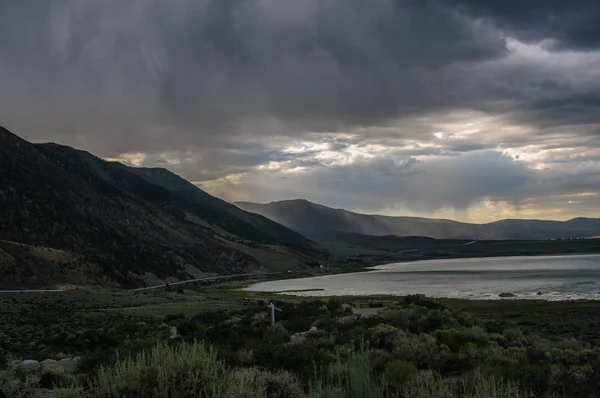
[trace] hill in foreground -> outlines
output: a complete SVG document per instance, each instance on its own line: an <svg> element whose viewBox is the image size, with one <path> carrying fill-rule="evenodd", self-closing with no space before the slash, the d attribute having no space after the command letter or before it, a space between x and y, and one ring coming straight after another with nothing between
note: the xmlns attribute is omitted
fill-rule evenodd
<svg viewBox="0 0 600 398"><path fill-rule="evenodd" d="M85 283L89 281L107 281L121 285L141 285L149 277L155 280L184 279L206 275L241 273L267 269L282 263L287 267L302 267L311 262L315 254L324 255L313 242L301 235L262 216L246 212L210 195L165 169L135 169L116 162L108 162L86 152L55 144L32 144L0 127L0 240L6 241L0 260L0 280L1 284L47 286L59 283ZM43 273L44 264L57 264L40 260L30 261L36 247L67 253L72 267L80 267L76 271ZM31 250L18 250L14 248L30 246ZM48 276L43 281L36 274ZM23 272L25 262L29 271Z"/></svg>

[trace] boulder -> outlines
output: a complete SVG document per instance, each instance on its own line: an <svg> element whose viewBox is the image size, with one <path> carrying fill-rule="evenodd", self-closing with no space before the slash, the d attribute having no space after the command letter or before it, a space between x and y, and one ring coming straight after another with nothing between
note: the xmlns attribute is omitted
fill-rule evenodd
<svg viewBox="0 0 600 398"><path fill-rule="evenodd" d="M40 366L40 365L39 361L35 360L23 360L21 364L21 366L29 368L36 368Z"/></svg>

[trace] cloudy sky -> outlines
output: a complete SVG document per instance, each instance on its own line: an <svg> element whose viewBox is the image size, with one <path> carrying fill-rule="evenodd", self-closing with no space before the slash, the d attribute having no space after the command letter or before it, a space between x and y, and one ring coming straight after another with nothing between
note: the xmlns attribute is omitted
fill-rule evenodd
<svg viewBox="0 0 600 398"><path fill-rule="evenodd" d="M30 1L0 0L0 124L31 141L55 141L135 165L166 167L223 199L258 201L304 198L333 207L373 213L443 217L480 222L510 217L564 219L579 216L600 217L600 2L591 0L292 0L64 0Z"/></svg>

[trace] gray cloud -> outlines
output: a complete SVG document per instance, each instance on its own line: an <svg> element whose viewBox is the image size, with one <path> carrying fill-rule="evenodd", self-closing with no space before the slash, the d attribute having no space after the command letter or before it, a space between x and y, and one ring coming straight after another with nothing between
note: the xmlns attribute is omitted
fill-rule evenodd
<svg viewBox="0 0 600 398"><path fill-rule="evenodd" d="M424 211L433 211L448 207L466 210L475 200L487 197L494 197L498 199L513 199L522 188L536 180L535 173L520 163L493 151L486 151L459 156L455 158L442 158L425 162L418 162L413 158L364 160L350 166L324 167L312 173L286 174L288 182L282 188L296 197L305 197L309 199L349 208L360 208L381 209L391 204L404 204L413 210ZM223 187L222 195L232 189L246 191L252 196L259 195L263 201L267 201L272 193L265 184L251 177L245 184L238 184L234 187ZM239 196L247 192L238 192Z"/></svg>
<svg viewBox="0 0 600 398"><path fill-rule="evenodd" d="M494 31L436 3L422 4L409 1L383 0L372 2L332 0L305 0L293 3L270 0L178 0L166 3L154 0L103 1L74 1L52 1L40 6L25 2L0 1L0 34L4 43L0 49L0 83L10 95L3 96L1 117L36 139L49 130L60 137L106 151L111 150L98 135L111 139L118 151L152 149L211 141L218 134L240 134L252 120L261 134L270 118L285 123L281 133L338 129L351 125L385 124L386 120L449 106L456 101L456 87L440 69L457 62L474 62L502 56L506 51L503 39Z"/></svg>
<svg viewBox="0 0 600 398"><path fill-rule="evenodd" d="M213 192L231 199L270 200L310 195L335 206L376 209L403 206L418 211L434 211L445 208L466 209L487 197L518 204L535 197L599 192L600 114L600 11L596 2L532 1L522 5L491 0L370 0L171 0L52 0L40 3L0 0L0 123L33 141L57 141L105 156L146 165L167 167L191 180L208 184Z"/></svg>
<svg viewBox="0 0 600 398"><path fill-rule="evenodd" d="M450 0L449 2L460 6L460 9L466 11L476 17L484 17L496 23L500 28L504 29L523 40L537 42L549 39L554 40L550 47L557 50L574 49L588 50L600 48L600 3L594 1L578 0L574 1L558 0L529 0L525 2L508 2L500 0Z"/></svg>
<svg viewBox="0 0 600 398"><path fill-rule="evenodd" d="M538 204L560 210L567 201L565 197L583 202L587 211L593 208L593 203L598 200L598 196L576 197L580 193L597 193L600 186L600 169L592 167L580 170L533 170L520 162L494 151L480 151L449 158L435 158L421 163L409 158L397 161L379 159L362 161L350 166L321 168L311 173L298 173L286 174L286 179L275 186L267 182L275 175L258 177L250 176L244 180L217 188L215 193L241 198L250 197L266 203L275 197L290 199L301 197L335 207L379 212L400 207L407 212L416 212L420 214L429 214L448 209L465 211L480 200L504 201L516 208ZM564 196L561 200L552 197L558 193ZM547 203L543 198L551 198Z"/></svg>

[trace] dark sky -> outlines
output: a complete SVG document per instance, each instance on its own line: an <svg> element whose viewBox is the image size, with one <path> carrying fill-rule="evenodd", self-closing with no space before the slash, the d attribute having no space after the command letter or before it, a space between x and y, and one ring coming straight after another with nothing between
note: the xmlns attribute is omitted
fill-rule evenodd
<svg viewBox="0 0 600 398"><path fill-rule="evenodd" d="M600 1L506 0L71 0L28 1L0 0L0 124L32 141L53 141L85 149L98 155L136 165L166 167L226 200L267 201L302 197L330 206L375 213L433 216L482 221L508 217L567 219L576 216L600 217Z"/></svg>

